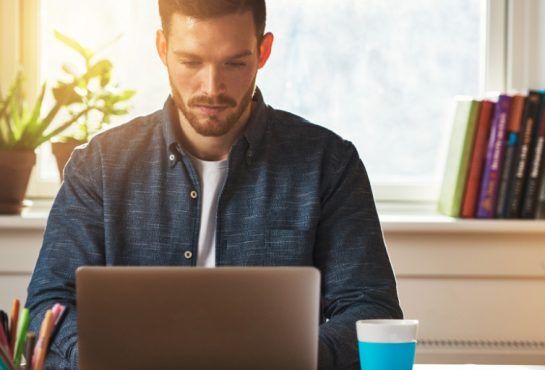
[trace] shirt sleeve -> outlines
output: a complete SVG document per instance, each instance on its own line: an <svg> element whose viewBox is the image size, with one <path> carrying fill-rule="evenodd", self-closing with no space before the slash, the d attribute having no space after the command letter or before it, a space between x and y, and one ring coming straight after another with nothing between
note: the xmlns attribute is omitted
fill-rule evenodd
<svg viewBox="0 0 545 370"><path fill-rule="evenodd" d="M355 324L357 320L377 318L401 318L403 314L399 305L394 274L388 256L369 181L365 168L354 146L348 142L344 142L338 150L329 150L322 184L321 197L322 211L316 238L315 255L315 263L322 273L322 314L326 320L320 327L320 347L319 366L320 370L360 369Z"/></svg>
<svg viewBox="0 0 545 370"><path fill-rule="evenodd" d="M28 289L28 296L26 305L30 310L30 329L38 333L46 311L56 303L61 303L67 306L68 312L57 335L51 344L51 348L46 361L46 368L63 369L77 368L77 339L75 273L78 266L104 264L104 234L102 193L100 184L101 170L98 155L88 148L75 149L65 169L64 180L52 207L48 220L41 250Z"/></svg>

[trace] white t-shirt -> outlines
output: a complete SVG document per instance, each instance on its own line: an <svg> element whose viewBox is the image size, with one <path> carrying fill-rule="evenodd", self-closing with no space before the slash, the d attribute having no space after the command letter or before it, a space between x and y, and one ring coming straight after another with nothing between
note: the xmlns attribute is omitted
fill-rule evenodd
<svg viewBox="0 0 545 370"><path fill-rule="evenodd" d="M189 156L199 176L199 180L201 185L201 218L198 247L198 252L196 265L203 267L215 267L216 247L216 227L218 200L227 175L228 165L228 160L218 161L207 161L201 160L192 156Z"/></svg>

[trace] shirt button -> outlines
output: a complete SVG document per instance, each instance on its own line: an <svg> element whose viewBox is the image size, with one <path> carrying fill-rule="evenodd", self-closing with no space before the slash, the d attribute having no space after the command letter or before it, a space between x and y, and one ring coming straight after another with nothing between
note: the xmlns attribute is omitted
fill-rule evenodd
<svg viewBox="0 0 545 370"><path fill-rule="evenodd" d="M184 257L187 259L191 259L193 254L192 253L191 251L185 251L184 253Z"/></svg>
<svg viewBox="0 0 545 370"><path fill-rule="evenodd" d="M191 191L190 195L192 199L196 199L198 195L197 192L193 190L194 191Z"/></svg>
<svg viewBox="0 0 545 370"><path fill-rule="evenodd" d="M175 155L173 154L172 153L169 157L170 160L173 161L176 159Z"/></svg>

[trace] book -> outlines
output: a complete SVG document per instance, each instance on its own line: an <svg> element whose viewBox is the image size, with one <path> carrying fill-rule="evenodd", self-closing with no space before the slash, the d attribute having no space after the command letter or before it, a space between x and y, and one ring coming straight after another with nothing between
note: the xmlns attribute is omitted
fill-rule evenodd
<svg viewBox="0 0 545 370"><path fill-rule="evenodd" d="M477 204L479 195L483 169L485 160L487 146L490 130L492 115L495 105L493 101L487 100L483 100L480 104L479 114L475 136L473 143L465 189L462 203L461 216L465 218L471 218L475 217Z"/></svg>
<svg viewBox="0 0 545 370"><path fill-rule="evenodd" d="M542 172L542 176L540 182L540 188L537 205L536 208L536 218L539 219L545 219L545 161L544 159L542 165L544 168Z"/></svg>
<svg viewBox="0 0 545 370"><path fill-rule="evenodd" d="M504 94L499 96L498 101L495 107L487 149L486 160L482 178L481 188L476 215L479 218L493 218L495 214L497 194L499 186L505 146L505 139L508 117L511 107L512 97Z"/></svg>
<svg viewBox="0 0 545 370"><path fill-rule="evenodd" d="M525 108L521 125L521 129L518 143L516 148L512 172L507 196L509 205L507 218L519 218L521 209L521 205L524 188L527 175L527 170L530 154L532 136L539 111L541 100L541 95L535 91L530 91L526 100Z"/></svg>
<svg viewBox="0 0 545 370"><path fill-rule="evenodd" d="M454 217L459 217L460 215L463 194L467 177L470 156L478 114L479 104L480 102L470 97L459 96L455 98L455 106L451 129L451 132L444 175L441 187L438 205L438 211L443 214Z"/></svg>
<svg viewBox="0 0 545 370"><path fill-rule="evenodd" d="M520 218L531 219L536 218L536 212L539 189L538 189L541 179L543 155L543 147L545 139L545 92L540 92L541 96L541 102L538 116L534 130L530 153L530 158L528 170L528 176L526 180L521 209Z"/></svg>
<svg viewBox="0 0 545 370"><path fill-rule="evenodd" d="M510 180L513 175L513 164L515 161L515 153L520 133L522 118L526 97L522 95L515 95L513 98L507 126L506 144L499 188L498 192L495 218L507 218L509 206L508 197Z"/></svg>

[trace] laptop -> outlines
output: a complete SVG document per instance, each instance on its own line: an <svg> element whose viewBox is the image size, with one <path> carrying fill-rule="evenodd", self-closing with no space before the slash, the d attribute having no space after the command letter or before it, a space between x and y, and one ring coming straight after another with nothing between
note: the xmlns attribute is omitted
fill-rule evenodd
<svg viewBox="0 0 545 370"><path fill-rule="evenodd" d="M232 369L237 370L316 370L318 357L320 274L317 269L310 267L231 267L205 268L169 267L104 267L80 267L76 273L77 313L79 365L80 370L169 369L210 370Z"/></svg>

